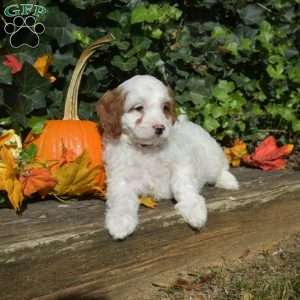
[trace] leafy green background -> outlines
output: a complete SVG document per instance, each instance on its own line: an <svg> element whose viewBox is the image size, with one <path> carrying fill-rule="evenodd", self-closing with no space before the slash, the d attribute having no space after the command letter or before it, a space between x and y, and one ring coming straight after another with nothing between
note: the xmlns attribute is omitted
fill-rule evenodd
<svg viewBox="0 0 300 300"><path fill-rule="evenodd" d="M193 121L202 125L224 144L230 144L237 136L251 144L271 133L284 142L298 142L300 130L300 0L268 0L264 1L230 0L141 1L137 0L71 0L49 1L45 0L38 3L45 5L48 11L45 17L39 20L45 24L46 30L42 35L39 47L35 49L23 46L19 49L10 48L7 36L2 32L3 38L0 43L0 127L13 127L25 134L34 123L36 117L61 118L63 114L64 98L73 68L82 50L92 41L111 32L116 40L97 52L89 62L80 89L80 117L87 119L96 119L94 106L98 98L108 89L114 88L123 81L136 74L151 74L163 80L171 86L175 92L179 111L185 111ZM46 53L53 55L53 64L49 72L58 78L53 84L41 76L31 66L37 57ZM4 54L15 53L24 63L23 70L15 75L11 75L8 68L2 64ZM19 1L3 1L3 8L10 4Z"/></svg>

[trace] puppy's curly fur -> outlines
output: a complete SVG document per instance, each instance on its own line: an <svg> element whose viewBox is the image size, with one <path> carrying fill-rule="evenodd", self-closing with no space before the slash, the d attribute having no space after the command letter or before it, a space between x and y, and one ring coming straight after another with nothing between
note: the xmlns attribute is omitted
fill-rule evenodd
<svg viewBox="0 0 300 300"><path fill-rule="evenodd" d="M122 239L131 234L137 228L138 222L139 195L146 195L152 196L157 199L167 199L174 198L177 202L175 208L185 221L195 228L201 228L207 221L207 210L204 197L200 193L204 183L213 183L217 186L227 189L239 189L238 181L229 171L228 163L221 148L213 138L201 127L187 120L186 116L180 116L176 121L175 108L175 103L169 88L156 78L148 75L137 75L123 83L114 90L106 92L97 104L97 112L99 116L104 142L104 157L108 181L107 200L107 207L105 225L112 237L116 239Z"/></svg>

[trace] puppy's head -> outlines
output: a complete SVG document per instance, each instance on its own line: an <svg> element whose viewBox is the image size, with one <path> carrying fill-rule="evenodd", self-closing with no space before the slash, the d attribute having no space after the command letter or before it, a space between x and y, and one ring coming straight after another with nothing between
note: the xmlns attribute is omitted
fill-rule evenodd
<svg viewBox="0 0 300 300"><path fill-rule="evenodd" d="M156 145L160 144L166 140L170 133L170 129L176 120L175 105L171 92L160 80L148 75L137 75L126 81L113 90L106 92L97 104L97 112L100 118L100 123L104 137L112 139L117 139L123 134L127 135L133 143L141 145Z"/></svg>

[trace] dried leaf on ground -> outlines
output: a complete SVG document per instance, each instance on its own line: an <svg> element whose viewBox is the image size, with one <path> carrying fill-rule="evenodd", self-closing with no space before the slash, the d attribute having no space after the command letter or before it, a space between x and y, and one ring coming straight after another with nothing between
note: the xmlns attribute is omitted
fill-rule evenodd
<svg viewBox="0 0 300 300"><path fill-rule="evenodd" d="M140 196L139 199L140 203L145 206L149 208L153 208L152 209L156 207L157 205L157 204L156 200L152 197L144 196Z"/></svg>
<svg viewBox="0 0 300 300"><path fill-rule="evenodd" d="M0 147L0 190L4 190L7 192L8 198L10 202L15 209L19 209L24 198L22 191L22 187L20 182L17 177L17 168L16 163L10 150L5 146Z"/></svg>
<svg viewBox="0 0 300 300"><path fill-rule="evenodd" d="M48 194L51 189L55 186L56 182L49 170L50 169L44 168L28 168L22 172L20 179L24 196L28 197L37 192L44 196Z"/></svg>
<svg viewBox="0 0 300 300"><path fill-rule="evenodd" d="M86 193L90 193L94 188L96 178L99 173L100 166L91 167L91 161L87 152L83 152L80 156L77 157L74 161L69 163L62 166L54 173L54 177L57 182L54 188L54 194L59 195L67 195L78 196L82 195Z"/></svg>
<svg viewBox="0 0 300 300"><path fill-rule="evenodd" d="M243 161L248 165L260 168L264 170L279 170L285 168L286 164L286 160L284 158L291 154L295 146L291 144L287 144L280 147L277 146L277 141L273 136L269 136L258 145L255 149L254 153L247 155L243 157Z"/></svg>
<svg viewBox="0 0 300 300"><path fill-rule="evenodd" d="M248 154L247 147L246 143L243 141L239 139L236 139L232 147L224 148L224 152L228 160L233 167L239 167L241 163L243 157Z"/></svg>

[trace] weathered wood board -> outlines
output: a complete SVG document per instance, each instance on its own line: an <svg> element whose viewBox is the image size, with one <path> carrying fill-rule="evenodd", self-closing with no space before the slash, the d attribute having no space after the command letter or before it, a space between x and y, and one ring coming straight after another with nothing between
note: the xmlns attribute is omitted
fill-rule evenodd
<svg viewBox="0 0 300 300"><path fill-rule="evenodd" d="M193 230L176 215L171 201L162 201L155 210L141 208L139 230L125 241L113 241L103 228L105 203L98 200L79 201L66 205L53 201L42 201L30 204L22 216L16 216L12 210L0 209L0 300L17 300L38 299L42 300L67 299L77 300L82 299L114 300L123 299L143 300L151 299L152 282L159 281L167 282L176 272L195 269L210 263L218 263L225 257L237 257L247 249L253 251L295 232L300 232L300 172L285 171L268 173L249 169L240 169L235 172L242 183L240 191L226 191L206 186L204 193L207 199L210 213L207 226L199 232Z"/></svg>

